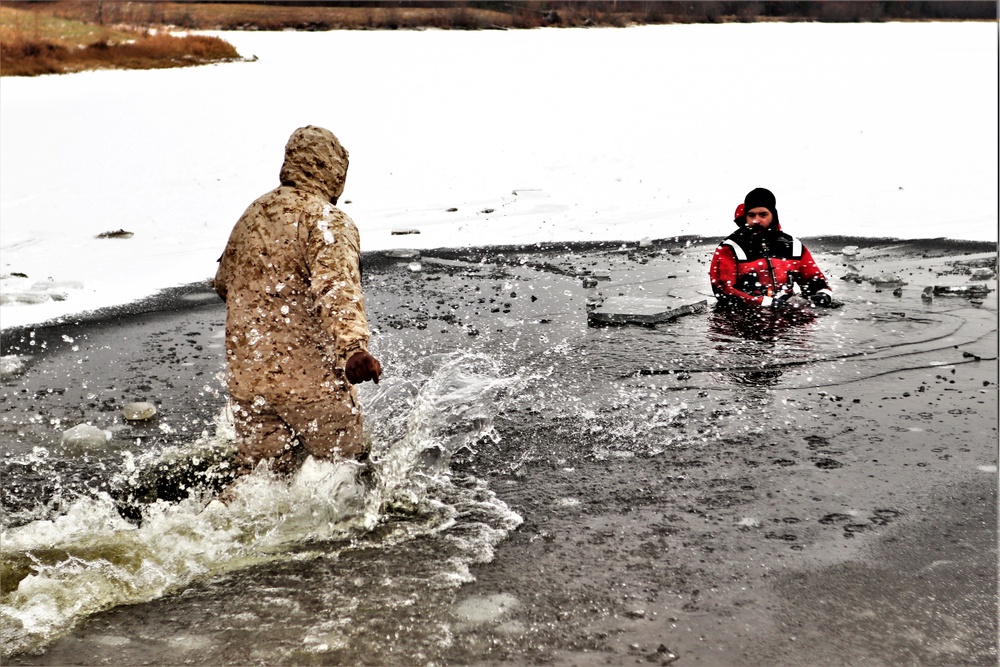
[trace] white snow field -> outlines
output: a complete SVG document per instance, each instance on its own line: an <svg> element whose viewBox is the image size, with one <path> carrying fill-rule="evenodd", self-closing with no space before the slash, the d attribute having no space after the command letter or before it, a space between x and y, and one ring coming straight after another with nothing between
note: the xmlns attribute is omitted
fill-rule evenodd
<svg viewBox="0 0 1000 667"><path fill-rule="evenodd" d="M761 185L776 192L783 229L797 236L843 235L997 240L998 85L996 24L989 21L862 24L772 23L510 31L217 32L254 61L155 71L108 71L0 80L0 328L29 326L131 301L211 277L233 224L252 199L276 186L285 141L294 128L311 123L332 129L352 154L343 207L360 226L363 250L591 240L633 241L693 234L723 237L732 230L732 212L748 190ZM96 238L118 230L132 233L129 238Z"/></svg>

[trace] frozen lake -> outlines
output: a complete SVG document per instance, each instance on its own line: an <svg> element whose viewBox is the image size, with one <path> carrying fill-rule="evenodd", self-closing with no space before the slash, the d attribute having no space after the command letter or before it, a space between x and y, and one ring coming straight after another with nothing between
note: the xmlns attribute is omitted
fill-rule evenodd
<svg viewBox="0 0 1000 667"><path fill-rule="evenodd" d="M997 239L997 51L995 23L757 24L492 32L225 33L251 62L156 72L102 72L0 81L0 322L4 331L2 415L4 547L0 639L20 664L200 660L207 664L336 662L466 663L513 655L527 662L597 655L633 660L620 618L637 618L675 638L666 623L716 623L695 602L727 590L733 564L772 567L800 547L810 559L844 552L844 540L914 513L933 485L960 479L976 490L996 469L996 279L984 305L962 298L920 299L925 282L966 283L970 261L996 265L988 246L949 245L939 260L933 243L903 250L875 242L863 270L900 273L902 294L840 279L850 270L834 244L817 255L845 306L802 323L748 336L710 312L655 327L588 328L586 274L607 271L597 290L689 302L707 297L707 265L714 243L732 231L732 210L753 186L775 191L784 229L797 236ZM205 286L233 223L251 200L275 185L283 144L295 126L329 126L352 153L343 207L360 225L363 250L459 248L422 258L372 261L368 303L386 379L362 392L373 447L373 468L310 464L292 483L254 475L228 509L208 499L227 479L232 440L221 377L223 306ZM84 312L134 302L180 285L182 294L159 313L118 313L102 322L75 323ZM466 600L473 574L513 540L512 574ZM155 400L161 412L149 423L124 423L120 406L130 400ZM63 442L64 430L87 421L111 435L98 445ZM963 656L996 656L975 625ZM96 238L119 229L129 238Z"/></svg>
<svg viewBox="0 0 1000 667"><path fill-rule="evenodd" d="M315 124L331 128L352 154L343 207L359 224L363 250L449 247L549 241L637 240L685 235L726 236L732 229L732 213L746 192L761 185L775 192L785 229L799 237L836 234L880 237L997 240L997 48L995 23L956 23L675 25L593 30L229 33L222 35L255 61L189 69L97 72L0 81L0 210L4 221L0 234L0 326L6 329L136 300L166 288L210 278L230 229L250 201L276 185L285 140L298 125ZM122 229L132 238L95 238Z"/></svg>

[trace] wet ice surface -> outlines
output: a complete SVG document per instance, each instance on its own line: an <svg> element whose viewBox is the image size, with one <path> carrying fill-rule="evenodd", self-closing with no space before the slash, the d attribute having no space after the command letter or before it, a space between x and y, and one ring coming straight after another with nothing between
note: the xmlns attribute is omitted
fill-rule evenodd
<svg viewBox="0 0 1000 667"><path fill-rule="evenodd" d="M415 272L412 257L371 256L365 262L374 351L387 371L380 386L363 385L367 429L373 439L373 470L359 477L352 465L312 464L292 483L255 475L228 509L209 503L210 491L226 483L231 444L221 387L223 308L214 304L102 326L36 333L23 352L45 345L49 354L26 360L5 379L3 396L5 569L0 615L5 646L28 652L51 643L45 655L15 660L53 664L90 661L296 664L316 660L346 663L464 662L517 651L541 658L554 630L509 616L530 600L497 594L458 598L474 564L486 561L522 519L508 502L530 509L543 504L558 516L591 511L595 498L620 498L633 512L658 503L710 523L726 513L737 530L757 531L768 544L799 549L808 529L852 536L895 521L900 510L884 506L834 511L831 504L805 529L802 516L769 517L754 497L750 474L720 472L731 459L764 459L778 471L838 471L864 456L841 436L863 426L851 412L872 397L851 388L867 379L917 368L941 369L897 394L946 390L956 367L996 356L996 299L977 306L962 298L920 299L923 278L907 276L901 297L870 284L836 280L843 258L818 253L844 307L747 331L711 311L651 327L588 327L587 304L602 296L642 296L687 303L706 297L708 244L633 245L424 253ZM85 420L114 434L105 448L78 450L60 443L62 431ZM804 436L799 452L769 444L806 428L818 415L843 415L843 429ZM649 540L667 543L692 520L668 515L650 519ZM590 637L566 618L559 641L577 649L606 649L607 637ZM596 471L622 466L634 469L634 489L602 489ZM123 423L120 406L139 399L155 402L159 412L149 423ZM594 613L641 617L654 607L625 599ZM555 537L528 512L521 539L549 545ZM583 523L588 544L614 542L614 527ZM942 266L931 282L967 280ZM929 426L917 413L907 438ZM53 641L87 618L86 625L66 639ZM562 605L569 609L575 593L563 590ZM713 544L694 528L694 544ZM885 271L893 257L871 258ZM520 482L541 475L543 487ZM595 286L584 277L607 273ZM642 560L658 568L654 551Z"/></svg>

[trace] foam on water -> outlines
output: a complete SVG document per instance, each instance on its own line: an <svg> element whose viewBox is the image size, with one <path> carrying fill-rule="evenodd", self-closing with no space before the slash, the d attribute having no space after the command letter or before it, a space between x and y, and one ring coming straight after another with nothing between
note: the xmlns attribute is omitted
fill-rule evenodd
<svg viewBox="0 0 1000 667"><path fill-rule="evenodd" d="M25 365L26 357L22 355L4 355L0 357L0 379L7 379L15 376L23 370Z"/></svg>
<svg viewBox="0 0 1000 667"><path fill-rule="evenodd" d="M397 545L421 535L443 534L457 547L439 564L430 584L450 587L469 580L469 564L491 559L494 545L522 521L478 479L453 479L447 467L451 455L485 437L496 438L492 423L519 380L501 377L495 364L483 356L456 354L436 357L424 377L416 373L395 386L390 382L375 391L372 403L379 405L378 394L392 395L392 404L407 406L393 414L373 410L375 428L369 464L308 460L291 479L279 478L263 466L232 484L225 504L205 489L193 489L190 497L178 502L156 501L142 505L139 525L122 518L114 498L103 492L75 499L61 514L4 530L2 534L0 617L0 638L5 656L36 650L69 630L80 620L103 609L155 599L206 577L272 561L332 557L352 542L364 540L367 547ZM233 449L233 422L224 414L219 417L215 434L192 442L188 447L156 454L162 461ZM150 461L126 458L121 476L134 476L150 466Z"/></svg>

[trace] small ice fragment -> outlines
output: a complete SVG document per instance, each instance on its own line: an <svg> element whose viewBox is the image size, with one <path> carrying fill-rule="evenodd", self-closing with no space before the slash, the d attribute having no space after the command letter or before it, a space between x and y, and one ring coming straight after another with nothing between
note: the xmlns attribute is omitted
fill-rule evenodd
<svg viewBox="0 0 1000 667"><path fill-rule="evenodd" d="M54 280L37 281L32 285L31 290L36 291L43 291L55 289L75 289L79 290L84 288L84 285L81 281L69 280L56 281Z"/></svg>
<svg viewBox="0 0 1000 667"><path fill-rule="evenodd" d="M63 432L61 443L65 445L88 447L94 447L101 446L108 442L111 438L111 433L86 423L82 423Z"/></svg>
<svg viewBox="0 0 1000 667"><path fill-rule="evenodd" d="M420 254L417 250L411 249L396 249L387 252L387 256L398 259L406 259L419 258Z"/></svg>
<svg viewBox="0 0 1000 667"><path fill-rule="evenodd" d="M17 355L7 355L0 357L0 378L5 378L19 373L24 367L24 358Z"/></svg>
<svg viewBox="0 0 1000 667"><path fill-rule="evenodd" d="M0 303L6 304L9 303L36 304L44 303L51 300L51 294L44 292L8 292L0 295Z"/></svg>
<svg viewBox="0 0 1000 667"><path fill-rule="evenodd" d="M138 421L150 419L157 413L156 407L152 403L143 401L144 402L133 402L125 404L122 409L122 415L125 420L132 421Z"/></svg>

